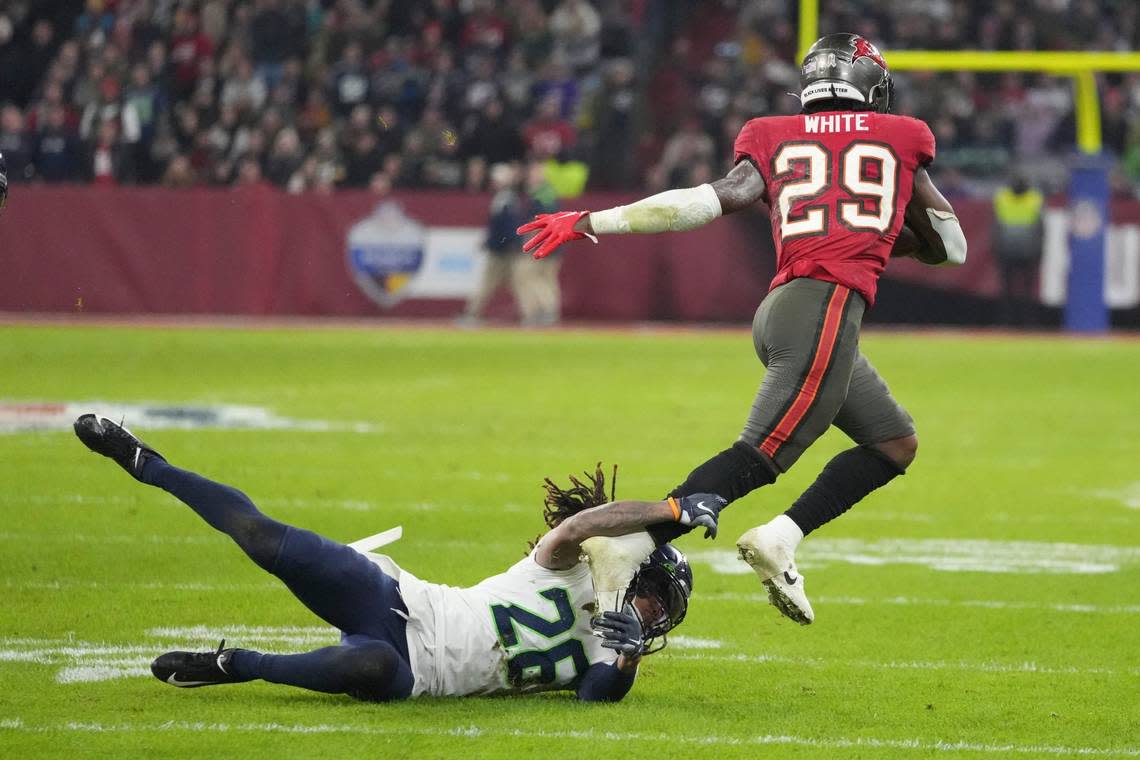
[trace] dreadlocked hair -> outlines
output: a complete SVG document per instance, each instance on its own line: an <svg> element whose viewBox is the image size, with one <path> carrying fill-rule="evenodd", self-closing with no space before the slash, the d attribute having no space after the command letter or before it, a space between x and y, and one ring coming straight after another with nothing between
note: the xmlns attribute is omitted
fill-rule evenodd
<svg viewBox="0 0 1140 760"><path fill-rule="evenodd" d="M613 500L616 487L616 478L617 466L614 465L609 498L607 498L605 488L605 476L599 461L593 476L583 472L584 482L573 475L569 476L571 486L564 489L555 484L549 477L544 479L545 496L543 517L548 528L553 528L574 514Z"/></svg>
<svg viewBox="0 0 1140 760"><path fill-rule="evenodd" d="M548 528L554 528L570 517L582 511L615 500L617 465L613 466L609 495L607 499L605 484L605 475L599 461L593 475L584 472L581 480L573 475L568 475L571 486L563 488L554 483L549 477L543 479L545 492L543 518ZM542 534L530 542L528 551L533 550Z"/></svg>

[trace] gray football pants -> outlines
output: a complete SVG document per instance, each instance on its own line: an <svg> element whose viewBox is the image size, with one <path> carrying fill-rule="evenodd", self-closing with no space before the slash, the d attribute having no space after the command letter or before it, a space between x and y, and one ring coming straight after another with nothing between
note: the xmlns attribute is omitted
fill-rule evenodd
<svg viewBox="0 0 1140 760"><path fill-rule="evenodd" d="M753 324L753 343L766 371L740 440L756 448L773 462L781 473L789 469L816 439L833 424L857 443L863 446L915 434L913 419L893 397L884 381L859 349L859 335L865 304L862 296L843 285L800 277L774 289L757 309Z"/></svg>

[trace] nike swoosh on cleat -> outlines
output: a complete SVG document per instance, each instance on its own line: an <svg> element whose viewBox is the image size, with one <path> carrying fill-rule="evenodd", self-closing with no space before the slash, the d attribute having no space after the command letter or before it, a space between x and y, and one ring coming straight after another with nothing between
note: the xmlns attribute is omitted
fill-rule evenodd
<svg viewBox="0 0 1140 760"><path fill-rule="evenodd" d="M214 684L214 681L181 681L177 679L177 674L173 672L166 680L166 682L172 685L180 687L189 687Z"/></svg>
<svg viewBox="0 0 1140 760"><path fill-rule="evenodd" d="M797 575L793 576L790 572L786 571L783 574L786 582L790 585L795 585L801 577Z"/></svg>

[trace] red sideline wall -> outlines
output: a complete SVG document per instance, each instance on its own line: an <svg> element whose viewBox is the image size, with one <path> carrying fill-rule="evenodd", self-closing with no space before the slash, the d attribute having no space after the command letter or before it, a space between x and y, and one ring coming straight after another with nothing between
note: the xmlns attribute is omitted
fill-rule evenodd
<svg viewBox="0 0 1140 760"><path fill-rule="evenodd" d="M0 311L272 315L408 316L456 314L459 302L404 302L384 312L359 292L344 266L347 228L370 213L378 199L364 193L293 196L268 188L170 190L153 188L16 187L0 222ZM761 210L735 215L692 233L605 238L601 245L574 243L563 259L564 316L570 319L632 320L749 321L775 269L767 221ZM956 204L971 246L969 262L962 268L934 269L907 261L891 262L886 276L988 296L997 290L989 253L990 204L983 201L960 201ZM482 226L490 199L482 194L407 192L393 195L411 216L428 225ZM592 194L574 201L573 207L600 208L631 200L623 196ZM509 299L501 295L491 314L512 314Z"/></svg>

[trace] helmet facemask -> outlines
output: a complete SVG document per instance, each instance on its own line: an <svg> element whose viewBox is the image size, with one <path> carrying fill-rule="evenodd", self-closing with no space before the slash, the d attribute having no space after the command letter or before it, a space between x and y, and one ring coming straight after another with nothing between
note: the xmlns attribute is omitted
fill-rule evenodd
<svg viewBox="0 0 1140 760"><path fill-rule="evenodd" d="M690 587L683 579L655 563L646 563L641 566L628 586L623 599L623 609L628 605L637 617L642 627L647 655L659 651L667 646L667 633L681 623L685 618ZM644 600L640 606L634 602L637 596ZM652 611L648 613L641 608L648 606ZM654 645L660 637L659 647Z"/></svg>

